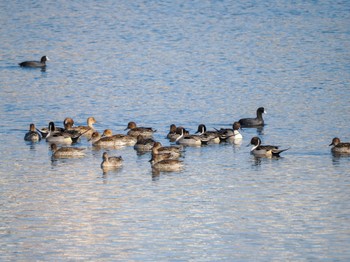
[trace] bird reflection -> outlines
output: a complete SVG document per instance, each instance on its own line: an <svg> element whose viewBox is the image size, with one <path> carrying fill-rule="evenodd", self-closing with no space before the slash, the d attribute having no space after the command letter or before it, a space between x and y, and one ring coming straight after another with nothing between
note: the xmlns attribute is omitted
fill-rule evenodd
<svg viewBox="0 0 350 262"><path fill-rule="evenodd" d="M152 181L158 181L160 177L160 171L156 169L153 169L152 167Z"/></svg>
<svg viewBox="0 0 350 262"><path fill-rule="evenodd" d="M108 180L108 172L103 171L102 176L103 184L107 184L108 183L107 178Z"/></svg>
<svg viewBox="0 0 350 262"><path fill-rule="evenodd" d="M332 156L332 164L335 166L339 166L341 161L344 160L349 159L350 161L350 155L348 154L344 154L334 153L333 151L331 158Z"/></svg>
<svg viewBox="0 0 350 262"><path fill-rule="evenodd" d="M259 157L254 156L254 165L252 166L261 166L262 159L263 158Z"/></svg>

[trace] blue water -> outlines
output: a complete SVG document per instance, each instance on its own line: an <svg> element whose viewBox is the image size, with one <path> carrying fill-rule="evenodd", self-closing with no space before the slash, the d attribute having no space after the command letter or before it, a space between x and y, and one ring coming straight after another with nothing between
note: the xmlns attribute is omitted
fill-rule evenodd
<svg viewBox="0 0 350 262"><path fill-rule="evenodd" d="M2 261L55 261L66 260L121 261L344 261L350 260L350 157L333 157L329 145L333 137L338 136L343 141L350 141L349 123L350 119L350 3L346 1L295 1L291 2L255 1L224 1L104 1L99 3L82 1L1 1L0 6L0 76L1 80L0 171L0 256ZM110 127L114 133L123 133L129 121L157 129L155 139L168 146L166 136L170 124L182 125L194 133L200 123L205 123L208 129L228 127L239 118L253 116L260 105L268 111L265 117L266 125L262 130L244 129L242 146L226 144L186 148L183 159L185 167L182 172L153 174L149 163L150 153L138 155L132 147L109 150L109 154L122 156L125 162L122 169L105 173L100 169L102 150L95 150L85 138L77 146L87 148L87 156L81 159L51 160L49 146L45 141L30 145L22 139L31 122L42 128L52 121L61 126L65 117L72 117L77 125L84 125L87 117L94 116L98 122L95 126L98 132ZM246 145L257 134L264 143L290 147L280 159L255 159ZM51 58L45 71L20 68L17 63L27 60L38 60L43 54Z"/></svg>

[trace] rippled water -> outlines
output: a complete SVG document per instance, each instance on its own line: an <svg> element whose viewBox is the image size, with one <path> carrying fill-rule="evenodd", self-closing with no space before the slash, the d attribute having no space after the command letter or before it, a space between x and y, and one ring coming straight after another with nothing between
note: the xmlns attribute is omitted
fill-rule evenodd
<svg viewBox="0 0 350 262"><path fill-rule="evenodd" d="M106 1L99 3L76 1L4 1L0 3L1 38L0 75L1 79L0 172L1 189L0 198L0 260L53 260L232 261L302 261L309 260L345 261L350 259L350 190L349 183L350 157L333 157L328 146L334 136L350 142L349 124L350 120L350 62L350 4L346 1L297 1L291 2L225 1L145 1ZM100 168L102 150L95 150L84 138L77 146L87 148L87 156L82 159L51 160L47 142L28 144L22 140L31 122L42 128L52 121L61 126L64 117L72 117L77 125L83 125L89 115L97 119L96 129L100 131L110 127L115 133L123 133L129 120L158 129L155 138L167 146L166 136L170 124L183 125L194 133L199 123L205 123L209 129L227 127L240 118L254 115L258 106L266 107L264 130L244 129L242 146L224 144L185 149L183 172L153 174L149 163L150 153L139 155L132 147L110 150L110 155L121 155L124 159L123 169L104 173ZM254 159L246 145L257 134L264 142L291 148L279 159ZM19 68L18 62L38 59L45 54L51 59L45 71Z"/></svg>

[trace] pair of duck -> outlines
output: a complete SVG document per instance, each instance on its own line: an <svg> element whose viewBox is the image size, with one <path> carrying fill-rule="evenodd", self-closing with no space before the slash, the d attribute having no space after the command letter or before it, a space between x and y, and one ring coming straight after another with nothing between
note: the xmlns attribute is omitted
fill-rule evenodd
<svg viewBox="0 0 350 262"><path fill-rule="evenodd" d="M58 148L56 144L53 142L50 146L52 153L52 157L55 158L67 158L84 157L85 155L85 148L69 147L64 147ZM109 157L107 152L104 152L102 156L101 168L104 170L118 168L122 166L123 162L123 160L121 156L113 156Z"/></svg>
<svg viewBox="0 0 350 262"><path fill-rule="evenodd" d="M268 145L261 145L261 139L258 137L253 137L249 143L253 146L251 150L251 154L257 157L269 157L267 158L275 157L279 157L281 153L289 149L281 149L280 150L278 146ZM243 118L238 121L239 124L243 127L251 128L252 127L261 127L265 125L264 120L262 116L266 112L264 108L265 107L259 107L256 112L256 117L254 118Z"/></svg>
<svg viewBox="0 0 350 262"><path fill-rule="evenodd" d="M241 125L237 122L235 122L232 129L227 129L222 128L219 130L211 131L207 131L205 124L199 124L196 134L190 135L189 133L185 128L181 127L176 127L173 123L170 127L170 130L167 136L168 139L173 142L180 145L193 146L200 146L206 144L217 144L224 141L228 141L233 143L238 144L242 141L242 136L239 131Z"/></svg>
<svg viewBox="0 0 350 262"><path fill-rule="evenodd" d="M137 143L137 138L132 136L121 134L114 134L113 136L113 133L111 129L105 129L102 135L98 132L97 131L93 132L91 138L88 140L92 142L92 145L100 147L110 147L129 146L133 146Z"/></svg>
<svg viewBox="0 0 350 262"><path fill-rule="evenodd" d="M113 135L112 130L108 129L104 130L102 137L96 130L92 135L90 140L93 145L102 147L129 146L134 146L135 149L149 151L153 146L154 142L153 138L153 133L157 131L148 127L138 127L135 122L129 122L125 130L129 130L126 135L124 134L117 134Z"/></svg>
<svg viewBox="0 0 350 262"><path fill-rule="evenodd" d="M252 147L251 152L254 156L261 157L279 157L281 153L289 149L280 149L276 146L266 145L261 145L261 139L257 137L253 137L251 140L250 144L253 145L253 149ZM333 138L332 143L328 146L332 146L331 151L333 154L338 155L350 155L350 143L346 142L342 143L338 137L334 137L336 138Z"/></svg>
<svg viewBox="0 0 350 262"><path fill-rule="evenodd" d="M152 149L152 156L150 160L149 161L151 164L153 170L167 172L178 171L182 170L183 166L183 162L179 159L181 156L182 148L177 146L164 146L159 142L155 142Z"/></svg>

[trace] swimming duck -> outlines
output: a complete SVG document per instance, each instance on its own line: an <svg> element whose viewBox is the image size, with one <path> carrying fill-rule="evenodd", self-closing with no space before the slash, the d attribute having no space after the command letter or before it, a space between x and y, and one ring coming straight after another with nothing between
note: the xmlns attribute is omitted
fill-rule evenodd
<svg viewBox="0 0 350 262"><path fill-rule="evenodd" d="M175 143L182 145L191 146L200 146L202 145L202 141L200 137L201 136L196 135L184 134L184 128L181 128L181 134L175 141Z"/></svg>
<svg viewBox="0 0 350 262"><path fill-rule="evenodd" d="M103 131L102 138L105 137L109 137L113 139L114 141L114 145L117 146L133 146L136 144L137 140L137 138L129 135L119 134L114 134L113 136L113 133L111 129L107 129Z"/></svg>
<svg viewBox="0 0 350 262"><path fill-rule="evenodd" d="M86 123L87 121L87 126L77 126L72 128L75 130L76 130L82 134L84 134L82 135L88 139L91 138L92 133L96 130L95 129L93 125L94 123L95 125L96 121L94 117L88 117Z"/></svg>
<svg viewBox="0 0 350 262"><path fill-rule="evenodd" d="M121 156L113 156L109 157L107 152L104 152L102 156L103 162L102 160L101 167L102 169L117 168L122 166L123 162L123 160Z"/></svg>
<svg viewBox="0 0 350 262"><path fill-rule="evenodd" d="M142 135L145 138L150 137L148 138L152 137L154 132L156 132L157 131L150 127L137 127L136 123L134 122L129 122L126 129L124 130L129 130L127 134L128 135L136 137L138 137L138 135Z"/></svg>
<svg viewBox="0 0 350 262"><path fill-rule="evenodd" d="M40 61L25 61L18 64L22 67L25 67L38 68L42 68L46 67L46 61L49 61L49 58L46 56L42 56Z"/></svg>
<svg viewBox="0 0 350 262"><path fill-rule="evenodd" d="M255 118L243 118L239 120L239 124L240 123L242 127L257 127L264 126L264 121L262 117L262 114L267 112L264 109L264 107L261 107L257 109L257 117Z"/></svg>
<svg viewBox="0 0 350 262"><path fill-rule="evenodd" d="M181 130L184 129L184 134L189 134L189 132L187 130L180 126L181 127L176 127L176 125L172 124L170 127L169 133L167 134L167 138L168 138L170 142L175 142L178 137L181 136Z"/></svg>
<svg viewBox="0 0 350 262"><path fill-rule="evenodd" d="M289 149L278 149L278 147L277 146L265 145L261 145L261 141L260 138L256 137L253 137L251 140L250 144L253 145L253 146L251 150L251 154L258 157L265 157L269 158L274 157L279 157L281 153Z"/></svg>
<svg viewBox="0 0 350 262"><path fill-rule="evenodd" d="M70 135L74 137L77 136L84 135L78 130L74 128L76 127L73 127L74 123L74 120L72 118L68 117L66 118L65 118L63 122L64 128L64 130L63 131L70 134Z"/></svg>
<svg viewBox="0 0 350 262"><path fill-rule="evenodd" d="M155 142L152 149L152 154L156 155L159 154L169 154L170 158L179 158L181 155L181 148L177 146L161 146L163 145L159 142Z"/></svg>
<svg viewBox="0 0 350 262"><path fill-rule="evenodd" d="M134 149L138 151L151 151L154 145L155 142L156 141L151 138L147 137L143 137L143 135L138 135L137 137L137 141L135 145L134 144Z"/></svg>
<svg viewBox="0 0 350 262"><path fill-rule="evenodd" d="M152 158L148 161L152 164L153 164L160 161L170 159L177 159L179 158L174 158L170 153L154 154L152 152L151 157Z"/></svg>
<svg viewBox="0 0 350 262"><path fill-rule="evenodd" d="M115 139L112 138L114 137L106 136L102 137L100 133L96 131L94 132L93 132L90 139L87 140L90 141L91 141L93 146L102 147L114 147L116 146Z"/></svg>
<svg viewBox="0 0 350 262"><path fill-rule="evenodd" d="M76 157L80 157L85 156L84 150L85 150L84 148L66 147L64 147L58 148L56 144L54 143L52 143L50 147L52 151L52 156L55 158L63 158Z"/></svg>
<svg viewBox="0 0 350 262"><path fill-rule="evenodd" d="M328 146L334 146L331 148L331 152L335 154L350 154L350 143L346 142L341 142L339 138L338 137L334 137L336 138L333 138L332 143Z"/></svg>
<svg viewBox="0 0 350 262"><path fill-rule="evenodd" d="M24 139L26 141L37 142L41 140L41 136L38 131L37 133L34 123L30 124L29 131L25 134Z"/></svg>
<svg viewBox="0 0 350 262"><path fill-rule="evenodd" d="M216 131L207 131L206 127L204 124L200 124L198 127L197 132L195 133L199 133L199 135L202 141L202 143L209 144L216 144L220 143L220 137L218 132Z"/></svg>
<svg viewBox="0 0 350 262"><path fill-rule="evenodd" d="M182 170L183 166L183 162L179 160L175 159L167 159L166 156L162 155L152 155L152 159L150 161L152 168L158 171L169 172L178 171Z"/></svg>
<svg viewBox="0 0 350 262"><path fill-rule="evenodd" d="M52 143L69 144L78 142L79 139L81 135L75 136L74 136L68 132L62 131L57 131L55 128L54 122L50 122L49 124L48 133L45 138L46 138L46 141Z"/></svg>
<svg viewBox="0 0 350 262"><path fill-rule="evenodd" d="M54 130L54 132L64 132L66 128L58 127L53 123L55 122L51 122L49 123L48 127L44 127L40 129L35 129L41 134L42 138L46 138L49 134L50 132L50 128ZM51 126L50 124L51 123ZM52 135L52 132L51 133Z"/></svg>
<svg viewBox="0 0 350 262"><path fill-rule="evenodd" d="M241 127L240 123L238 122L234 122L232 126L232 129L226 128L222 128L219 130L217 131L219 132L221 141L225 142L229 142L235 144L240 144L242 141L243 137L239 130Z"/></svg>
<svg viewBox="0 0 350 262"><path fill-rule="evenodd" d="M176 133L177 128L175 124L171 124L169 129L169 133L167 134L166 138L170 140L175 138L175 139L180 135ZM177 137L174 137L175 136Z"/></svg>

